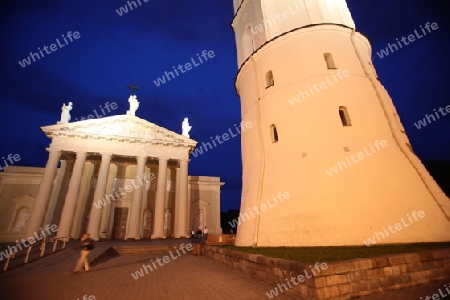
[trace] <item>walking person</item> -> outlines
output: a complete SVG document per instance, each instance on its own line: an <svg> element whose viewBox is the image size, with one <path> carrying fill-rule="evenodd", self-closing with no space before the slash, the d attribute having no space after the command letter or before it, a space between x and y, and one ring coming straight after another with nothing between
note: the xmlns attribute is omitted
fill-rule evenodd
<svg viewBox="0 0 450 300"><path fill-rule="evenodd" d="M81 248L82 246L80 257L77 262L77 264L73 271L73 273L80 272L83 268L84 267L85 272L89 272L90 268L89 263L89 256L90 252L94 247L93 243L95 242L91 239L89 234L83 234L81 241Z"/></svg>

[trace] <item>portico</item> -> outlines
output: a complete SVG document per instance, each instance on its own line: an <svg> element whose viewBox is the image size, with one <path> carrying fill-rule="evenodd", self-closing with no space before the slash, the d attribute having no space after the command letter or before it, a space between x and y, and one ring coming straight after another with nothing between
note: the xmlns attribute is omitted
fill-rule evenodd
<svg viewBox="0 0 450 300"><path fill-rule="evenodd" d="M114 223L120 221L112 219L112 224L108 224L107 215L117 213L111 209L120 208L127 208L125 231L125 239L141 239L143 234L144 209L151 209L153 219L151 238L179 237L189 237L188 220L188 169L189 155L198 143L190 139L132 115L120 115L101 119L95 119L72 123L60 124L42 127L43 131L52 141L48 149L49 157L46 165L25 236L30 236L42 226L51 200L50 196L60 159L66 164L65 173L59 175L67 177L67 188L61 189L57 198L63 199L58 227L57 237L77 237L74 226L85 221L85 227L93 239L98 240L106 227L106 231L113 235ZM127 181L133 182L132 190L121 192L118 199L114 199L112 205L96 206L95 203L108 195L113 195L120 185L124 186ZM87 179L92 187L92 199L82 199L81 183ZM143 173L157 173L156 180L151 180ZM167 209L171 216L169 221L166 215ZM172 230L164 231L168 227ZM92 168L91 172L86 170Z"/></svg>

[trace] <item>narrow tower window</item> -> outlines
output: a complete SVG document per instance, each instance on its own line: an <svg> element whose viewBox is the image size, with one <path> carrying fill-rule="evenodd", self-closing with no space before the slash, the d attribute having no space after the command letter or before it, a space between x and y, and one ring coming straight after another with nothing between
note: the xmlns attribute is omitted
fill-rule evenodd
<svg viewBox="0 0 450 300"><path fill-rule="evenodd" d="M340 106L339 109L339 115L343 126L350 126L352 125L351 122L348 112L347 108L343 106Z"/></svg>
<svg viewBox="0 0 450 300"><path fill-rule="evenodd" d="M270 126L271 132L272 143L274 143L278 142L278 134L276 126L273 124Z"/></svg>
<svg viewBox="0 0 450 300"><path fill-rule="evenodd" d="M324 53L324 58L326 62L328 70L329 69L336 69L336 67L331 53Z"/></svg>
<svg viewBox="0 0 450 300"><path fill-rule="evenodd" d="M268 71L266 74L266 88L268 88L272 86L274 86L274 80L273 73L272 71Z"/></svg>

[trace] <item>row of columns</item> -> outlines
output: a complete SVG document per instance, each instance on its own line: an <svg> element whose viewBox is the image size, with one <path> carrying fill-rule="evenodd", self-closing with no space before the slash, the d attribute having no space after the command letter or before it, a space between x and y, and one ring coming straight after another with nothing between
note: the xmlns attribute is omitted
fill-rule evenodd
<svg viewBox="0 0 450 300"><path fill-rule="evenodd" d="M30 220L24 239L35 234L43 224L59 160L61 155L61 151L49 149L49 159L48 159ZM87 152L77 152L73 168L57 232L57 237L69 237L72 226L84 166L87 156ZM177 184L175 204L175 228L174 237L187 237L187 214L188 164L188 160L180 160L180 166L177 172ZM98 240L103 209L93 205L105 196L107 179L113 153L103 153L98 174L97 184L94 193L94 197L90 212L90 219L87 231L93 240ZM164 213L166 200L167 170L168 158L159 158L157 184L152 238L165 238L164 231ZM126 239L141 239L139 234L142 212L142 199L144 186L141 184L135 189L130 209L129 225L127 229ZM137 161L135 180L143 181L147 156L138 156Z"/></svg>

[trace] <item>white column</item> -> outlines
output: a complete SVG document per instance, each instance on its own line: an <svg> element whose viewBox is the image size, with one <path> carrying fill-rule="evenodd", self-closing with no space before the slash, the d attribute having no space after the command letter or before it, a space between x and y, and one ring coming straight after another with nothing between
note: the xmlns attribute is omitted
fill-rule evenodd
<svg viewBox="0 0 450 300"><path fill-rule="evenodd" d="M187 230L187 223L188 201L188 160L180 160L180 168L176 171L180 173L177 179L179 179L179 182L177 182L177 191L175 209L176 210L175 217L177 219L175 231L175 238L185 237L189 237Z"/></svg>
<svg viewBox="0 0 450 300"><path fill-rule="evenodd" d="M57 169L58 163L60 159L61 152L58 150L49 149L49 156L44 172L39 188L36 198L31 217L29 221L26 233L24 238L26 239L31 236L34 236L34 232L39 232L40 227L45 218L46 210L48 206L49 199Z"/></svg>
<svg viewBox="0 0 450 300"><path fill-rule="evenodd" d="M62 210L60 222L58 228L57 237L69 237L70 230L72 225L73 218L76 206L81 179L86 157L86 152L79 152L76 154L76 158L71 177L69 183L69 185L64 204L63 210Z"/></svg>
<svg viewBox="0 0 450 300"><path fill-rule="evenodd" d="M186 226L188 230L189 235L194 227L194 221L192 209L192 202L190 190L189 181L189 175L187 176L188 186L187 205L187 215Z"/></svg>
<svg viewBox="0 0 450 300"><path fill-rule="evenodd" d="M164 213L166 196L167 174L167 158L159 158L159 168L157 182L156 198L155 200L154 225L153 230L152 239L161 238L165 238L164 233Z"/></svg>
<svg viewBox="0 0 450 300"><path fill-rule="evenodd" d="M180 179L180 173L179 168L180 167L176 168L175 191L175 196L174 209L173 224L172 237L175 238L179 238L178 234L177 236L178 230L178 225L179 221L178 216L179 212L178 212L180 188L180 183L179 185Z"/></svg>
<svg viewBox="0 0 450 300"><path fill-rule="evenodd" d="M150 185L150 179L146 179L143 183L143 194L141 204L141 217L143 218L144 214L144 212L147 208L148 197L148 193ZM144 235L144 218L143 220L142 218L141 225L139 231L140 236L143 237ZM149 178L146 176L150 176L151 172L151 169L149 168L145 168L144 175L145 178Z"/></svg>
<svg viewBox="0 0 450 300"><path fill-rule="evenodd" d="M88 197L91 191L91 184L93 180L94 171L97 169L93 163L89 162L85 162L81 181L80 186L78 193L77 203L75 211L71 230L69 236L74 237L81 237L82 233L85 233L87 229L86 226L86 213L90 213L90 209L85 206L88 200Z"/></svg>
<svg viewBox="0 0 450 300"><path fill-rule="evenodd" d="M127 235L125 239L133 239L138 240L141 238L139 234L139 230L141 222L142 208L142 198L144 186L144 171L147 159L147 157L138 157L137 161L136 174L133 184L134 188L134 192L130 210L130 221L129 226L127 231Z"/></svg>
<svg viewBox="0 0 450 300"><path fill-rule="evenodd" d="M97 208L94 204L105 196L106 187L112 154L108 153L103 153L102 156L100 167L97 178L97 182L93 198L93 202L91 208L87 233L89 233L92 239L98 242L99 238L100 224L103 206Z"/></svg>
<svg viewBox="0 0 450 300"><path fill-rule="evenodd" d="M65 175L67 168L67 161L65 160L60 160L60 164L58 169L57 167L55 178L53 182L53 187L50 195L48 204L46 210L45 216L43 225L44 224L54 224L56 223L52 223L54 219L55 213L55 208L57 207L57 203L59 198L59 195L61 190L61 186L65 177ZM1 195L1 190L0 193Z"/></svg>
<svg viewBox="0 0 450 300"><path fill-rule="evenodd" d="M106 229L106 234L101 234L106 238L111 238L112 234L114 219L114 214L116 202L118 197L117 196L116 201L107 204L103 208L102 216L100 224L100 231ZM110 170L107 181L106 191L106 195L114 195L115 198L114 182L117 175L118 170L118 166L114 164L110 164Z"/></svg>

